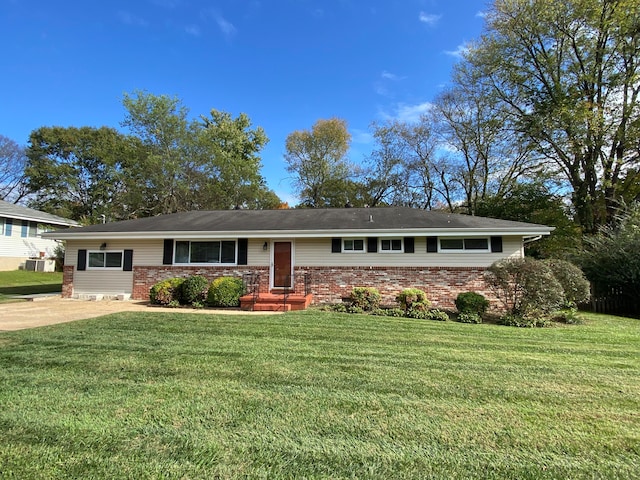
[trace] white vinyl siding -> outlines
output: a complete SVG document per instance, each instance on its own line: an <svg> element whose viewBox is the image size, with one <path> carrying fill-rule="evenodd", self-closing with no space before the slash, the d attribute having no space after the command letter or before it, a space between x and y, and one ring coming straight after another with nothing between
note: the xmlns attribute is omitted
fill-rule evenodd
<svg viewBox="0 0 640 480"><path fill-rule="evenodd" d="M346 252L338 253L331 253L331 238L315 239L297 239L295 263L296 267L311 266L353 266L360 267L373 266L377 267L394 266L466 267L487 267L497 260L509 257L519 258L523 256L522 240L520 236L514 237L504 236L503 241L503 252L497 253L489 253L485 252L477 253L468 252L463 255L452 253L426 253L426 237L415 237L415 253L399 253L391 255L387 252L356 254Z"/></svg>
<svg viewBox="0 0 640 480"><path fill-rule="evenodd" d="M2 225L2 234L0 234L0 257L12 258L17 260L21 259L25 260L31 258L41 258L43 252L45 258L52 258L55 254L55 249L58 243L57 241L50 239L43 239L36 235L30 236L28 232L35 232L36 222L29 222L26 230L27 236L23 238L22 220L13 219L11 229L7 224L7 219L3 217L0 220L0 225ZM32 229L29 225L33 225Z"/></svg>

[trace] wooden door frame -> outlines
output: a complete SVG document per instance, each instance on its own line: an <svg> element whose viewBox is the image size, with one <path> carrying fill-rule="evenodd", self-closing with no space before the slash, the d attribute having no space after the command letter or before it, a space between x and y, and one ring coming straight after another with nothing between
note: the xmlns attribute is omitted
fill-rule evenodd
<svg viewBox="0 0 640 480"><path fill-rule="evenodd" d="M275 243L288 243L291 245L291 249L290 253L291 257L291 270L290 274L291 284L289 288L293 288L295 281L293 277L294 273L295 245L294 239L283 239L270 240L270 262L269 285L270 290L284 289L288 287L274 287L275 273Z"/></svg>

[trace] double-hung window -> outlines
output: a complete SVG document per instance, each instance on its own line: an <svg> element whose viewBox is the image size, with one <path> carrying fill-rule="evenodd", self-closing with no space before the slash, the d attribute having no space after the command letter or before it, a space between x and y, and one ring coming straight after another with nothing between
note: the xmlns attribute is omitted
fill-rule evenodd
<svg viewBox="0 0 640 480"><path fill-rule="evenodd" d="M361 253L365 252L365 240L360 238L358 239L343 239L343 245L342 252L356 253L360 252Z"/></svg>
<svg viewBox="0 0 640 480"><path fill-rule="evenodd" d="M485 237L473 238L440 238L440 251L447 252L489 252L490 248L489 239Z"/></svg>
<svg viewBox="0 0 640 480"><path fill-rule="evenodd" d="M99 269L103 268L108 269L122 269L123 263L123 251L88 251L88 263L87 267L90 269Z"/></svg>
<svg viewBox="0 0 640 480"><path fill-rule="evenodd" d="M380 240L380 251L386 253L390 252L394 252L398 253L403 252L403 243L401 238L384 238Z"/></svg>
<svg viewBox="0 0 640 480"><path fill-rule="evenodd" d="M221 241L175 241L175 264L236 264L236 242L232 240L223 240Z"/></svg>

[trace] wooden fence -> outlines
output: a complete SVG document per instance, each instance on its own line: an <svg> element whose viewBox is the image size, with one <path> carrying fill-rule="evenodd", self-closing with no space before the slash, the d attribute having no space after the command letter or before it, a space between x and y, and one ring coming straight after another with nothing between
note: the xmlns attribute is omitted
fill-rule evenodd
<svg viewBox="0 0 640 480"><path fill-rule="evenodd" d="M591 301L585 307L593 312L618 315L625 315L637 317L640 316L640 298L636 295L632 295L631 292L625 292L623 288L619 288L599 289L592 285L592 290Z"/></svg>

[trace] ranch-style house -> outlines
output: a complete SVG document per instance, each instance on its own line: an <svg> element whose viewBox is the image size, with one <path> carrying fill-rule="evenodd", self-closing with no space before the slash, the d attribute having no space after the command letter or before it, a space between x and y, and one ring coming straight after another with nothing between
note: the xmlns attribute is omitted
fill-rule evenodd
<svg viewBox="0 0 640 480"><path fill-rule="evenodd" d="M414 287L424 290L435 307L450 308L459 292L474 291L490 296L482 273L496 260L523 256L525 244L551 232L554 228L542 225L399 207L368 208L196 211L102 224L47 233L42 236L66 241L63 296L79 298L100 298L107 297L148 299L150 287L162 279L199 274L211 279L222 276L242 277L255 298L249 307L258 309L260 301L296 305L301 308L311 303L335 303L346 297L354 286L374 286L381 292L386 303L393 303L395 297L403 288Z"/></svg>

